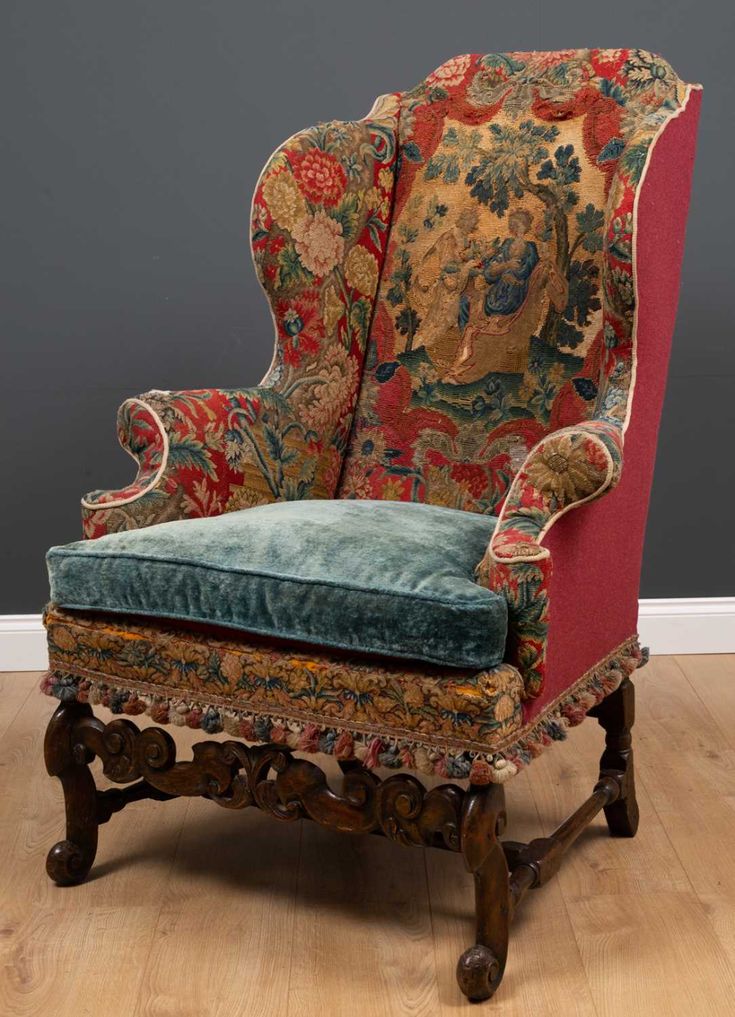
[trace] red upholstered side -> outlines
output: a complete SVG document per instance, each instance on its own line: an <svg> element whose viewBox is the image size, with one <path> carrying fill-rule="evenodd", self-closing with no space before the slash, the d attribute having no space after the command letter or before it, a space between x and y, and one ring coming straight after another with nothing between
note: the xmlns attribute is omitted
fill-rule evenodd
<svg viewBox="0 0 735 1017"><path fill-rule="evenodd" d="M597 502L568 513L551 529L544 543L549 548L554 565L551 583L547 680L541 696L526 703L526 720L531 720L572 683L636 631L642 553L660 416L664 395L670 348L678 300L679 282L702 91L694 89L685 110L669 123L655 145L639 197L636 265L638 291L637 372L630 423L625 436L623 476L617 488Z"/></svg>

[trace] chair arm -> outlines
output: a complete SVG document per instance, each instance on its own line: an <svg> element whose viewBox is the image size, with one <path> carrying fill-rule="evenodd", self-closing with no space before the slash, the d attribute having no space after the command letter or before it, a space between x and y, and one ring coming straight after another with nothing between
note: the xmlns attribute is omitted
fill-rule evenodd
<svg viewBox="0 0 735 1017"><path fill-rule="evenodd" d="M540 545L544 535L563 513L599 497L617 483L622 466L623 433L619 423L600 419L589 421L553 432L542 439L532 448L511 486L490 544L490 554L497 560L534 560L548 556L548 551Z"/></svg>
<svg viewBox="0 0 735 1017"><path fill-rule="evenodd" d="M509 610L508 660L516 665L523 674L526 698L533 698L539 694L544 683L549 601L548 595L552 564L549 550L542 545L543 539L555 522L571 509L595 500L615 486L622 470L623 431L617 422L601 419L592 420L553 432L534 445L513 482L486 553L478 568L478 579L484 586L505 593Z"/></svg>
<svg viewBox="0 0 735 1017"><path fill-rule="evenodd" d="M331 476L336 481L342 459L336 449L320 452L316 433L298 419L292 402L283 394L265 385L243 390L199 390L183 392L153 391L122 403L118 415L118 435L121 446L138 462L138 472L131 485L117 491L93 491L82 499L84 531L87 538L185 517L209 516L269 502L303 497L308 492L311 497L327 497ZM319 379L300 378L301 386Z"/></svg>

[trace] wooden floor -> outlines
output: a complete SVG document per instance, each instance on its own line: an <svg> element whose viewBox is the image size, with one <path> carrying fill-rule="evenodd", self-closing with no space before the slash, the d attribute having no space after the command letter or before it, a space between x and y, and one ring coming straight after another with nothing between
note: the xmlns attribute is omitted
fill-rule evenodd
<svg viewBox="0 0 735 1017"><path fill-rule="evenodd" d="M472 941L472 888L458 855L404 848L378 838L333 835L311 824L281 825L253 810L230 814L201 799L138 803L103 827L97 862L86 885L62 890L49 883L44 871L45 852L63 833L61 786L46 776L42 762L42 735L54 704L36 692L36 674L0 674L0 1015L26 1017L389 1017L405 1015L440 1017L470 1008L456 988L454 969L458 956ZM735 1015L735 657L656 657L638 677L636 743L641 829L635 841L611 840L600 817L582 837L554 881L528 896L512 930L510 958L504 982L495 1000L471 1009L498 1017L621 1017ZM522 840L548 832L590 792L596 773L602 733L591 720L575 730L565 744L551 748L508 786L509 836Z"/></svg>

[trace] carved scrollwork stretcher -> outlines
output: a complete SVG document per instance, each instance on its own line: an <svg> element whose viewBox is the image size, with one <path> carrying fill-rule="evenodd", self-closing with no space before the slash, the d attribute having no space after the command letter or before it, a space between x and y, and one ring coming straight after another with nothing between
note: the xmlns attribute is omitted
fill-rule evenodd
<svg viewBox="0 0 735 1017"><path fill-rule="evenodd" d="M633 720L633 686L628 680L594 711L607 736L598 783L589 799L551 835L525 844L499 841L505 825L505 804L502 784L462 787L450 783L427 790L416 777L402 773L382 780L356 762L343 762L340 790L332 789L322 769L280 745L249 746L236 741L204 741L194 745L191 760L177 762L174 738L160 727L140 729L129 719L116 719L107 724L94 717L90 705L63 701L50 720L45 742L46 770L62 782L66 808L66 838L53 846L47 858L47 872L59 886L82 882L95 860L99 827L130 803L147 798L163 801L181 796L202 796L227 809L256 807L285 822L308 818L339 832L379 834L404 845L442 848L461 853L476 885L476 943L461 956L456 974L462 991L472 1000L488 999L500 985L506 960L509 922L527 890L542 885L558 869L562 855L603 807L612 833L632 837L637 825L630 730ZM106 778L126 788L97 789L89 764L99 757Z"/></svg>

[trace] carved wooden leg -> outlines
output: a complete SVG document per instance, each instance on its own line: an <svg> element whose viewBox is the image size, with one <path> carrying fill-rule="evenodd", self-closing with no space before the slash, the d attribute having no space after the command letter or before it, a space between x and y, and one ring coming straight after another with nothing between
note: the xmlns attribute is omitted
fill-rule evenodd
<svg viewBox="0 0 735 1017"><path fill-rule="evenodd" d="M46 868L50 877L59 885L75 885L85 879L94 861L97 848L98 832L97 795L95 782L88 765L94 754L73 738L75 725L82 719L92 717L92 709L86 704L62 703L56 710L47 729L44 746L45 763L48 773L59 778L63 788L66 813L66 838L53 846L47 857Z"/></svg>
<svg viewBox="0 0 735 1017"><path fill-rule="evenodd" d="M592 712L606 733L606 747L600 760L600 778L613 775L619 780L621 791L615 801L605 806L604 810L610 832L614 836L635 837L639 821L639 811L635 795L634 766L631 730L634 722L635 706L635 689L630 679L626 677L617 690L603 700Z"/></svg>
<svg viewBox="0 0 735 1017"><path fill-rule="evenodd" d="M462 954L457 965L457 978L460 988L470 1001L477 1002L488 999L495 993L502 980L507 954L510 914L509 874L504 851L498 838L505 825L505 805L502 785L490 785L481 787L471 786L464 799L461 824L461 849L468 868L475 877L476 943Z"/></svg>

